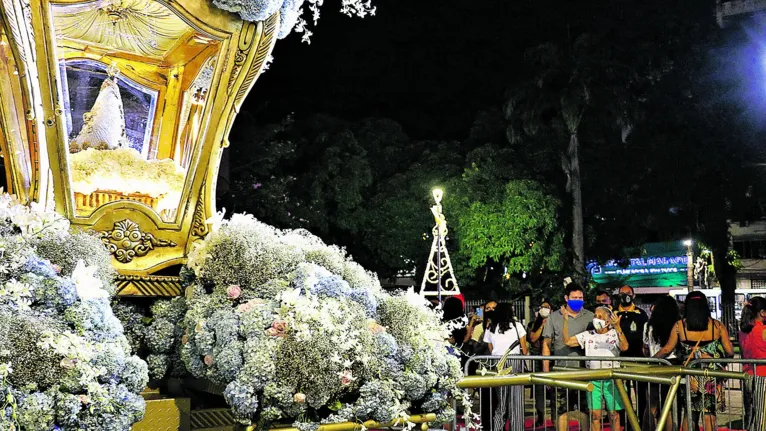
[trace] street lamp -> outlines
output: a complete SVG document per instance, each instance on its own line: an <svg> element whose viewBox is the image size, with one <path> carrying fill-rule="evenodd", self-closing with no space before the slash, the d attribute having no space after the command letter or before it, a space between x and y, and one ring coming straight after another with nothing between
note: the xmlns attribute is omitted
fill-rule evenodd
<svg viewBox="0 0 766 431"><path fill-rule="evenodd" d="M690 293L694 290L693 260L693 252L692 248L693 244L693 239L687 239L683 241L683 245L686 246L687 266L687 288Z"/></svg>

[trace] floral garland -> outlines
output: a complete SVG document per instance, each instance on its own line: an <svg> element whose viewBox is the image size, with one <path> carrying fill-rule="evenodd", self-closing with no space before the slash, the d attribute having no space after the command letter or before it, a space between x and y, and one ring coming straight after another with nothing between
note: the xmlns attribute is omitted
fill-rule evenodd
<svg viewBox="0 0 766 431"><path fill-rule="evenodd" d="M92 266L79 259L73 269L68 262L49 261L46 257L63 253L51 244L95 244L89 253L98 256L88 262L99 261L107 253L102 246L84 233L70 234L68 220L34 205L30 207L17 203L8 194L0 194L0 391L5 402L0 415L0 430L48 431L53 430L126 431L144 415L145 403L140 394L147 382L147 366L141 359L129 355L129 348L120 323L112 313L109 303L110 294L100 276L109 273L109 269Z"/></svg>
<svg viewBox="0 0 766 431"><path fill-rule="evenodd" d="M382 290L376 277L348 258L342 249L327 245L306 231L282 231L259 222L250 215L235 215L229 220L212 220L211 232L191 253L183 278L190 284L183 328L181 356L190 374L225 386L224 396L237 419L245 424L256 423L260 429L267 429L270 423L290 421L301 430L314 430L320 423L373 420L387 422L418 412L436 412L440 422L451 420L455 413L448 402L449 398L462 400L469 423L472 418L468 396L456 386L462 374L459 360L447 352L448 331L423 297L410 291L399 295L391 295Z"/></svg>
<svg viewBox="0 0 766 431"><path fill-rule="evenodd" d="M220 9L239 14L245 21L264 21L278 11L280 12L280 27L278 38L283 39L294 30L303 34L303 41L309 43L312 33L308 28L308 24L302 16L304 3L306 3L311 13L314 26L316 25L320 16L319 12L324 0L212 0L213 4ZM356 16L362 18L369 15L375 16L376 8L372 6L371 0L342 0L341 12L349 16Z"/></svg>

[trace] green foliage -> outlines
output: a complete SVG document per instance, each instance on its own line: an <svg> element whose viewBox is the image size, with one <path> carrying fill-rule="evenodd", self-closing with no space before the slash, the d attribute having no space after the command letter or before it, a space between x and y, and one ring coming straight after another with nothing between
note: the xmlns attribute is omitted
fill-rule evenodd
<svg viewBox="0 0 766 431"><path fill-rule="evenodd" d="M459 231L459 255L467 260L472 268L481 268L492 261L507 267L509 273L531 272L536 269L558 271L561 267L561 260L564 253L563 238L556 218L561 203L549 194L538 182L526 180L514 180L507 183L500 193L495 196L479 200L472 200L466 197L461 198L467 206L459 209L454 227Z"/></svg>
<svg viewBox="0 0 766 431"><path fill-rule="evenodd" d="M553 190L544 184L544 177L538 169L548 169L541 156L523 145L509 146L477 139L482 144L467 154L462 175L454 177L446 186L447 191L445 209L450 226L450 241L456 249L452 259L458 278L464 284L486 284L499 286L516 293L523 291L531 283L544 272L560 270L565 252L559 216L560 203ZM524 272L528 273L529 278L521 279ZM503 127L503 123L496 123L496 127Z"/></svg>

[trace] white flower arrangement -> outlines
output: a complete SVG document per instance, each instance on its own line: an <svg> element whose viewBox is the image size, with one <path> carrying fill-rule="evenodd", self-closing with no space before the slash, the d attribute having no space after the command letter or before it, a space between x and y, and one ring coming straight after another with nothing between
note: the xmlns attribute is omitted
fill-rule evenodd
<svg viewBox="0 0 766 431"><path fill-rule="evenodd" d="M185 171L172 159L154 160L144 160L136 149L122 147L111 150L99 150L91 148L70 155L70 166L72 181L72 187L74 192L88 195L97 191L110 191L125 194L141 194L150 196L158 199L156 211L173 210L178 206L186 175Z"/></svg>
<svg viewBox="0 0 766 431"><path fill-rule="evenodd" d="M314 430L319 423L372 420L387 422L415 413L436 412L440 420L448 420L454 413L449 404L450 398L460 400L467 410L467 420L471 421L470 398L456 386L462 374L459 360L448 352L446 341L449 331L423 297L411 291L398 295L390 295L383 291L376 277L351 260L343 249L326 245L318 238L303 230L283 231L261 223L250 215L234 215L229 221L216 216L215 228L194 250L182 275L194 293L187 296L188 310L181 326L183 330L181 356L190 374L225 386L224 395L239 421L266 429L273 422L291 420L300 430ZM399 424L410 429L414 424Z"/></svg>
<svg viewBox="0 0 766 431"><path fill-rule="evenodd" d="M26 431L50 430L127 431L144 415L145 403L140 394L148 381L146 364L137 357L131 356L122 326L112 313L103 281L94 275L109 273L102 268L86 264L80 259L73 269L69 262L52 262L44 258L40 250L53 254L59 253L51 244L66 248L72 238L91 238L68 233L69 223L61 217L38 206L24 206L5 194L0 194L0 317L0 390L5 400L4 409L0 411L0 429ZM90 245L91 249L67 249L69 253L82 252L85 258L95 256L94 262L109 262L100 258L107 253L99 242L81 241L77 243Z"/></svg>

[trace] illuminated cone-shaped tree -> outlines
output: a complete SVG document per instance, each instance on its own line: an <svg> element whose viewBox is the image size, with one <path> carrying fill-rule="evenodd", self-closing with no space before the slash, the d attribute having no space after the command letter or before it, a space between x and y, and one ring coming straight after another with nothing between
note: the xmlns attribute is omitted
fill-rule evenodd
<svg viewBox="0 0 766 431"><path fill-rule="evenodd" d="M421 285L420 291L423 296L436 296L440 302L442 296L447 296L460 295L461 293L455 277L448 251L446 245L447 232L448 234L446 219L442 211L441 201L443 196L442 190L437 189L432 192L436 204L430 208L435 218L435 225L432 230L433 240L426 268Z"/></svg>
<svg viewBox="0 0 766 431"><path fill-rule="evenodd" d="M102 150L128 146L124 113L122 100L117 82L117 76L119 72L116 66L112 65L107 70L108 77L103 83L93 106L90 111L83 114L84 124L78 136L71 141L69 149L72 154L88 148L93 148Z"/></svg>

